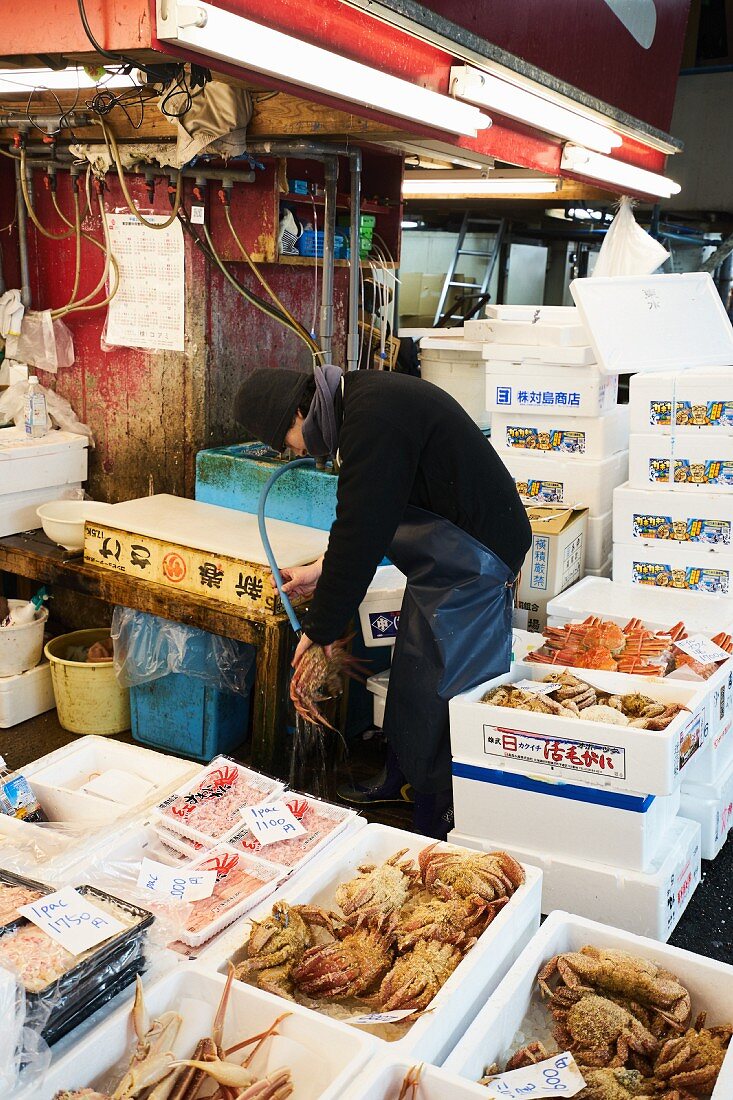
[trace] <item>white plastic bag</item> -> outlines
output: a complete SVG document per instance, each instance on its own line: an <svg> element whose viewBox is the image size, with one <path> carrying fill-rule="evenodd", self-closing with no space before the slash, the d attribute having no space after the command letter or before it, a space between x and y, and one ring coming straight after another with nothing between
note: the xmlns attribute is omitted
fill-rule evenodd
<svg viewBox="0 0 733 1100"><path fill-rule="evenodd" d="M68 401L53 391L41 386L40 387L46 398L47 409L52 425L66 431L86 436L89 440L90 446L94 447L94 439L90 428L79 420ZM29 384L26 380L10 386L0 397L0 426L10 424L22 427L24 423L24 400Z"/></svg>
<svg viewBox="0 0 733 1100"><path fill-rule="evenodd" d="M635 220L632 209L632 202L627 196L623 196L620 201L619 209L609 228L602 246L592 276L642 276L650 274L655 271L669 258L669 254L662 244L650 236Z"/></svg>
<svg viewBox="0 0 733 1100"><path fill-rule="evenodd" d="M44 311L26 311L22 321L20 335L17 340L14 358L36 368L55 374L59 368L71 367L75 361L73 343L70 331L60 319L53 319L50 309Z"/></svg>

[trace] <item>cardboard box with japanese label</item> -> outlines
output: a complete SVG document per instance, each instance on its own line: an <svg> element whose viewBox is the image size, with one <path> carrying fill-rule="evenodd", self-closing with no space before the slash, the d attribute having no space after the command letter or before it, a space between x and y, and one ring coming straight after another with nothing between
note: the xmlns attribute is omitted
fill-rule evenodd
<svg viewBox="0 0 733 1100"><path fill-rule="evenodd" d="M593 670L569 670L597 689L612 694L641 692L666 705L677 704L683 707L662 732L610 724L482 703L481 698L493 688L523 680L542 681L549 673L546 665L515 663L509 672L450 701L450 728L452 757L480 766L647 795L670 795L676 790L687 765L705 741L708 712L708 692L705 685L671 680L649 683L647 678ZM552 671L562 671L561 666L553 666Z"/></svg>
<svg viewBox="0 0 733 1100"><path fill-rule="evenodd" d="M486 408L493 413L517 413L521 412L555 414L574 418L596 416L613 409L617 403L618 377L605 375L593 367L570 367L519 361L512 363L492 359L486 362Z"/></svg>
<svg viewBox="0 0 733 1100"><path fill-rule="evenodd" d="M638 489L627 484L617 488L614 493L613 520L613 542L630 544L639 542L669 545L702 551L726 554L733 554L733 493L706 492L662 494L653 489Z"/></svg>
<svg viewBox="0 0 733 1100"><path fill-rule="evenodd" d="M492 413L492 444L499 453L528 452L537 453L540 460L546 457L602 460L626 449L628 445L628 406L617 406L601 416L577 417L565 417L560 410L530 408L518 413Z"/></svg>
<svg viewBox="0 0 733 1100"><path fill-rule="evenodd" d="M733 365L722 367L646 375L633 375L630 381L629 398L632 432L659 435L689 435L699 433L707 436L733 435Z"/></svg>
<svg viewBox="0 0 733 1100"><path fill-rule="evenodd" d="M595 517L605 515L612 510L613 489L627 480L628 468L628 451L622 451L602 461L575 457L571 462L562 456L518 449L511 452L500 452L500 458L513 476L520 496L525 504L535 506L587 507L590 516Z"/></svg>
<svg viewBox="0 0 733 1100"><path fill-rule="evenodd" d="M733 435L706 433L669 436L647 434L631 434L629 441L629 484L633 487L689 493L733 492Z"/></svg>
<svg viewBox="0 0 733 1100"><path fill-rule="evenodd" d="M527 508L532 530L532 543L522 568L518 586L515 614L515 626L532 631L542 630L546 623L546 605L551 598L580 579L584 572L587 523L587 509Z"/></svg>
<svg viewBox="0 0 733 1100"><path fill-rule="evenodd" d="M669 591L687 591L719 595L733 595L733 553L712 553L706 548L687 543L679 544L661 541L635 544L614 543L613 564L613 580L625 584L649 585Z"/></svg>

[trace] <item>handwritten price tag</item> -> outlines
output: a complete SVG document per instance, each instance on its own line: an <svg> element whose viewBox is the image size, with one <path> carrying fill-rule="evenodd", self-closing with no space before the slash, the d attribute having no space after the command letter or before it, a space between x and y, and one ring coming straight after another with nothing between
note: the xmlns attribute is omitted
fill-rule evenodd
<svg viewBox="0 0 733 1100"><path fill-rule="evenodd" d="M525 1068L498 1075L487 1086L487 1095L495 1100L525 1100L530 1097L534 1100L556 1096L573 1097L585 1087L586 1083L570 1053L563 1053Z"/></svg>
<svg viewBox="0 0 733 1100"><path fill-rule="evenodd" d="M396 1010L389 1012L374 1012L348 1018L344 1021L356 1025L369 1025L399 1022L409 1016L414 1014L415 1009L407 1009L405 1010Z"/></svg>
<svg viewBox="0 0 733 1100"><path fill-rule="evenodd" d="M90 897L81 894L72 887L66 887L29 905L19 907L18 911L73 955L79 955L129 927L112 915L94 904Z"/></svg>
<svg viewBox="0 0 733 1100"><path fill-rule="evenodd" d="M510 685L514 688L542 695L550 694L556 691L561 685L557 683L547 683L523 679Z"/></svg>
<svg viewBox="0 0 733 1100"><path fill-rule="evenodd" d="M263 846L279 841L291 839L305 834L306 830L283 801L279 801L246 808L241 810L250 831Z"/></svg>
<svg viewBox="0 0 733 1100"><path fill-rule="evenodd" d="M703 664L716 663L728 660L732 656L719 646L702 635L695 635L675 643L678 649L689 655L695 660Z"/></svg>
<svg viewBox="0 0 733 1100"><path fill-rule="evenodd" d="M169 901L193 902L205 899L211 896L215 887L217 875L216 870L188 870L184 868L171 867L153 860L145 858L142 862L137 882L139 887Z"/></svg>

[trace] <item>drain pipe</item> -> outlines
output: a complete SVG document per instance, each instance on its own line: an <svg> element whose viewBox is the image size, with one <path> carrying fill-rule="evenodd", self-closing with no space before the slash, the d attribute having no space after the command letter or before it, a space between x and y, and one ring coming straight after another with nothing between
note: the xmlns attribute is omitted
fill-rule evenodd
<svg viewBox="0 0 733 1100"><path fill-rule="evenodd" d="M21 302L26 309L30 308L31 301L27 230L27 216L25 204L22 197L21 174L19 159L15 164L15 174L18 232L21 285Z"/></svg>
<svg viewBox="0 0 733 1100"><path fill-rule="evenodd" d="M333 311L335 243L338 161L336 157L324 158L325 191L323 243L322 293L319 326L319 338L326 363L332 361L333 329Z"/></svg>

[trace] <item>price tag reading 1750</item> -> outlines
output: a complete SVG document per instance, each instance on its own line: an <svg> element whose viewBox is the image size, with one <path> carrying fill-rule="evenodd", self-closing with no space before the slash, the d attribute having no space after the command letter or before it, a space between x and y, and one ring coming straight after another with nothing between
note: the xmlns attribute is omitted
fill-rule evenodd
<svg viewBox="0 0 733 1100"><path fill-rule="evenodd" d="M283 801L279 801L246 808L241 811L250 830L257 839L261 845L267 845L275 842L294 838L305 834L306 830Z"/></svg>
<svg viewBox="0 0 733 1100"><path fill-rule="evenodd" d="M488 1097L498 1100L539 1100L550 1097L574 1097L587 1085L570 1053L563 1053L528 1067L498 1075L486 1087Z"/></svg>
<svg viewBox="0 0 733 1100"><path fill-rule="evenodd" d="M72 887L66 887L57 892L47 895L33 903L19 908L18 912L25 916L56 942L75 956L126 930L128 926L100 907L94 904L90 896L81 894Z"/></svg>

